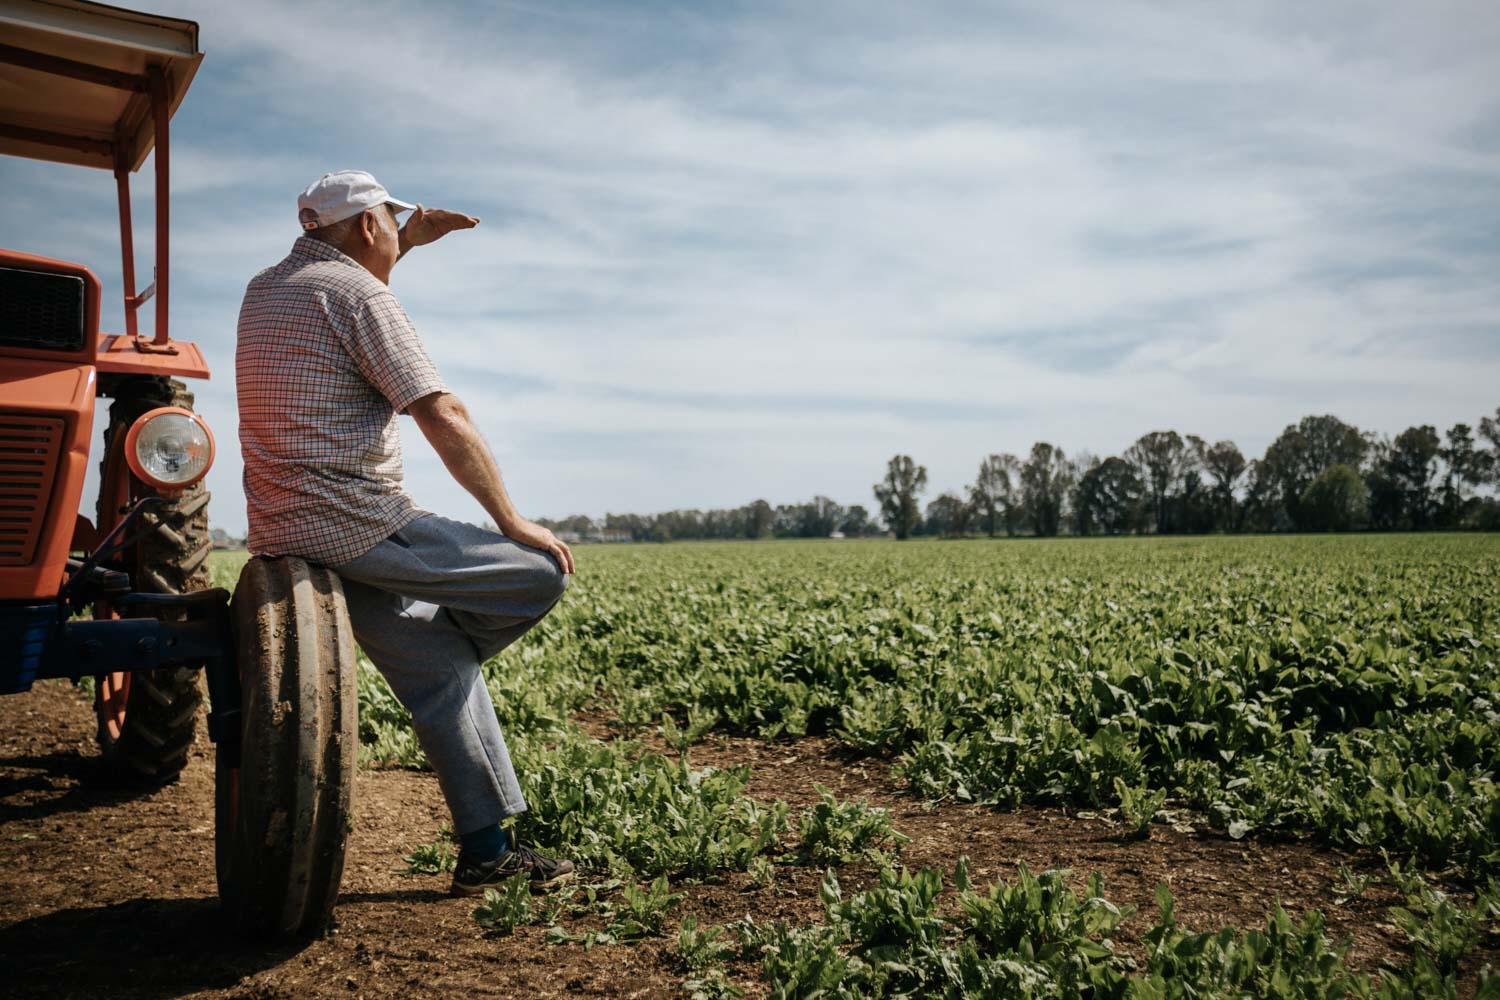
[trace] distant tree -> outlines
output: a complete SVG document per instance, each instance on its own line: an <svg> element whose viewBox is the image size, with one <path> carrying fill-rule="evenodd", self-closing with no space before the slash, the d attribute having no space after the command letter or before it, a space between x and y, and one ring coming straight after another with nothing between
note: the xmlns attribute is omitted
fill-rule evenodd
<svg viewBox="0 0 1500 1000"><path fill-rule="evenodd" d="M641 541L645 540L650 529L650 522L639 514L617 514L607 513L605 519L605 531L612 534L625 534L633 541Z"/></svg>
<svg viewBox="0 0 1500 1000"><path fill-rule="evenodd" d="M844 513L842 506L825 496L820 495L801 507L799 529L798 533L800 537L826 538L836 530L843 519Z"/></svg>
<svg viewBox="0 0 1500 1000"><path fill-rule="evenodd" d="M1500 485L1500 447L1493 449L1485 449L1476 447L1471 474L1475 477L1470 483L1476 488L1481 487L1493 479Z"/></svg>
<svg viewBox="0 0 1500 1000"><path fill-rule="evenodd" d="M965 499L957 494L950 494L958 503L954 510L950 523L952 533L956 535L966 535L975 526L974 509Z"/></svg>
<svg viewBox="0 0 1500 1000"><path fill-rule="evenodd" d="M1235 531L1270 531L1278 528L1277 517L1283 510L1279 492L1280 486L1270 465L1262 459L1254 459L1247 462L1245 478L1246 485L1244 499L1239 509L1235 524Z"/></svg>
<svg viewBox="0 0 1500 1000"><path fill-rule="evenodd" d="M1160 534L1171 530L1169 518L1170 501L1180 486L1184 474L1191 468L1192 454L1186 442L1176 431L1154 431L1140 437L1125 453L1125 459L1135 466L1146 487L1155 530Z"/></svg>
<svg viewBox="0 0 1500 1000"><path fill-rule="evenodd" d="M1247 462L1239 449L1232 441L1221 440L1206 448L1202 455L1202 466L1210 477L1214 508L1214 523L1218 530L1233 531L1238 529L1236 510L1236 489L1247 468Z"/></svg>
<svg viewBox="0 0 1500 1000"><path fill-rule="evenodd" d="M647 538L652 541L691 540L705 537L703 511L694 509L668 511L654 516Z"/></svg>
<svg viewBox="0 0 1500 1000"><path fill-rule="evenodd" d="M1325 470L1338 463L1358 469L1369 444L1356 428L1331 415L1304 417L1298 424L1287 427L1268 449L1264 460L1270 475L1276 482L1284 510L1296 527L1305 528L1309 526L1300 505L1302 497L1308 486Z"/></svg>
<svg viewBox="0 0 1500 1000"><path fill-rule="evenodd" d="M1001 481L1003 489L1000 495L1002 519L1008 536L1015 536L1021 528L1024 520L1024 504L1021 491L1021 474L1022 463L1015 455L1007 452L991 456L1004 474Z"/></svg>
<svg viewBox="0 0 1500 1000"><path fill-rule="evenodd" d="M591 517L581 514L576 514L562 520L562 530L574 533L583 538L591 538L597 535L598 527Z"/></svg>
<svg viewBox="0 0 1500 1000"><path fill-rule="evenodd" d="M1321 471L1336 464L1344 464L1357 469L1367 448L1367 442L1356 427L1345 423L1331 415L1304 417L1297 426L1298 432L1304 444L1309 467L1316 467Z"/></svg>
<svg viewBox="0 0 1500 1000"><path fill-rule="evenodd" d="M725 509L712 509L704 511L702 520L703 538L716 540L721 539L742 537L743 510Z"/></svg>
<svg viewBox="0 0 1500 1000"><path fill-rule="evenodd" d="M870 527L869 512L861 505L852 505L846 510L843 521L839 529L846 537L859 537L865 534Z"/></svg>
<svg viewBox="0 0 1500 1000"><path fill-rule="evenodd" d="M1085 536L1101 533L1097 521L1097 513L1090 504L1086 488L1090 473L1101 464L1101 459L1084 453L1074 459L1073 463L1076 474L1067 499L1067 519L1070 530L1074 535Z"/></svg>
<svg viewBox="0 0 1500 1000"><path fill-rule="evenodd" d="M1368 459L1364 475L1367 491L1369 520L1371 527L1377 530L1394 530L1401 527L1405 501L1402 485L1392 470L1392 445L1389 439L1384 437L1371 437L1367 453Z"/></svg>
<svg viewBox="0 0 1500 1000"><path fill-rule="evenodd" d="M962 535L966 532L971 516L972 509L964 499L952 492L946 492L928 504L926 514L926 533L935 535L954 536Z"/></svg>
<svg viewBox="0 0 1500 1000"><path fill-rule="evenodd" d="M897 455L890 458L886 475L882 482L874 485L873 490L881 509L882 516L889 529L895 533L898 539L907 539L920 520L920 511L917 497L926 489L927 479L925 467L917 466L908 455Z"/></svg>
<svg viewBox="0 0 1500 1000"><path fill-rule="evenodd" d="M1020 466L1015 456L1007 454L991 454L982 460L975 483L969 487L970 502L976 514L981 520L989 536L994 537L1002 516L1008 514L1016 507L1016 486L1013 480L1013 474ZM1005 517L1010 534L1014 534L1013 518Z"/></svg>
<svg viewBox="0 0 1500 1000"><path fill-rule="evenodd" d="M1464 527L1482 531L1500 531L1500 501L1493 497L1483 497L1478 499L1473 508L1466 518Z"/></svg>
<svg viewBox="0 0 1500 1000"><path fill-rule="evenodd" d="M1113 456L1094 464L1080 476L1076 490L1073 510L1075 529L1079 534L1117 534L1133 530L1138 526L1145 489L1135 466L1121 458Z"/></svg>
<svg viewBox="0 0 1500 1000"><path fill-rule="evenodd" d="M1055 536L1060 529L1065 501L1074 479L1074 470L1062 450L1046 442L1039 442L1032 447L1029 458L1021 469L1021 489L1024 506L1035 533L1043 537Z"/></svg>
<svg viewBox="0 0 1500 1000"><path fill-rule="evenodd" d="M1445 445L1439 450L1444 469L1439 497L1439 522L1446 527L1456 527L1462 522L1471 489L1485 483L1488 477L1488 453L1477 448L1471 426L1459 422L1447 431Z"/></svg>
<svg viewBox="0 0 1500 1000"><path fill-rule="evenodd" d="M1343 464L1335 464L1322 472L1307 488L1300 500L1306 527L1312 530L1345 531L1362 526L1367 515L1368 497L1366 484L1355 469Z"/></svg>
<svg viewBox="0 0 1500 1000"><path fill-rule="evenodd" d="M1500 407L1497 406L1494 417L1482 417L1479 428L1479 434L1491 444L1485 464L1497 483L1500 484Z"/></svg>
<svg viewBox="0 0 1500 1000"><path fill-rule="evenodd" d="M777 506L776 533L779 537L802 537L807 521L807 505L803 503L793 503Z"/></svg>
<svg viewBox="0 0 1500 1000"><path fill-rule="evenodd" d="M745 537L753 539L764 538L771 533L774 523L774 510L765 499L757 499L745 508L744 531Z"/></svg>
<svg viewBox="0 0 1500 1000"><path fill-rule="evenodd" d="M1406 429L1394 438L1388 460L1390 473L1402 490L1404 512L1411 527L1418 529L1427 527L1432 511L1432 482L1435 477L1441 442L1433 425L1422 425Z"/></svg>
<svg viewBox="0 0 1500 1000"><path fill-rule="evenodd" d="M1211 532L1215 526L1215 499L1211 489L1204 477L1204 460L1209 447L1206 441L1197 435L1186 435L1187 457L1181 469L1176 494L1169 499L1169 525L1171 530L1198 533Z"/></svg>
<svg viewBox="0 0 1500 1000"><path fill-rule="evenodd" d="M718 533L716 536L724 539L755 539L763 536L755 532L753 504L748 504L743 506L722 512L724 516L717 529Z"/></svg>

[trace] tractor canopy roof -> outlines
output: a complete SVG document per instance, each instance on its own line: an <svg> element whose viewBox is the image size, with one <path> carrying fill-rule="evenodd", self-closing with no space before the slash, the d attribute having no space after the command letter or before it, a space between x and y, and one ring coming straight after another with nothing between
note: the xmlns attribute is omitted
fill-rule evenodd
<svg viewBox="0 0 1500 1000"><path fill-rule="evenodd" d="M78 0L0 0L0 153L115 170L138 170L154 146L152 90L164 97L169 114L177 109L202 59L195 22Z"/></svg>

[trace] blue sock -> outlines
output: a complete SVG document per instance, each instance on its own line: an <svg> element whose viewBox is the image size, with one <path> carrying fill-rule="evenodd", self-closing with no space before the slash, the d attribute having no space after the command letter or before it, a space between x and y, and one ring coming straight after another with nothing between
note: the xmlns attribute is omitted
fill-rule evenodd
<svg viewBox="0 0 1500 1000"><path fill-rule="evenodd" d="M481 829L460 835L461 852L480 861L489 861L498 858L509 850L509 840L505 832L495 823Z"/></svg>

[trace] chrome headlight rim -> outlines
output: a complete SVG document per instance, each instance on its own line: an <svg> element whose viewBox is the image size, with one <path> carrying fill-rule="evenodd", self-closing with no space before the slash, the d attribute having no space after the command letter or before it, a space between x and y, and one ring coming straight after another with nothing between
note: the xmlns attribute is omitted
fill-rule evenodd
<svg viewBox="0 0 1500 1000"><path fill-rule="evenodd" d="M126 461L131 471L137 478L163 493L172 494L180 493L201 481L211 468L216 456L216 446L212 432L201 416L183 407L168 406L157 408L144 413L133 422L127 433L124 448ZM152 473L138 451L142 435L153 422L163 418L185 419L201 432L206 446L206 456L202 461L201 467L193 469L189 475L179 479L165 479Z"/></svg>

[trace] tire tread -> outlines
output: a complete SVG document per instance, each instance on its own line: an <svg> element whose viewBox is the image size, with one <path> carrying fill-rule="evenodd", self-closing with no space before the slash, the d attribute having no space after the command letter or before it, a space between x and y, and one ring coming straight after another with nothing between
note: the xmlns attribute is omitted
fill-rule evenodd
<svg viewBox="0 0 1500 1000"><path fill-rule="evenodd" d="M234 781L221 758L218 777L217 862L221 899L240 929L257 937L286 938L311 933L325 925L338 892L351 813L357 730L353 644L340 582L332 571L291 557L248 561L233 596L242 681L242 757L238 775L239 800L232 803L228 792Z"/></svg>

